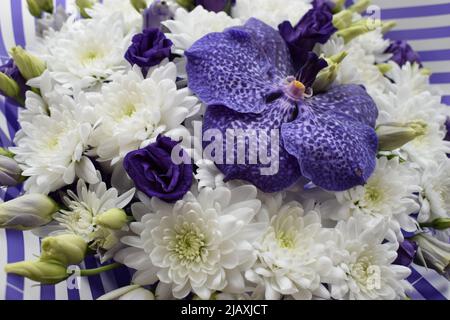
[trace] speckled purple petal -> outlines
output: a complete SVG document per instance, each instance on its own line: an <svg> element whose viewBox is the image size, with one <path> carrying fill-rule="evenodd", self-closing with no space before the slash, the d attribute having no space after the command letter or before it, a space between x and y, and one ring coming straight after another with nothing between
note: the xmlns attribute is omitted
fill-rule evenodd
<svg viewBox="0 0 450 320"><path fill-rule="evenodd" d="M342 113L331 112L323 113L318 113L305 105L301 105L299 115L295 121L283 124L281 134L287 151L298 159L302 174L318 186L331 191L342 191L358 185L363 185L374 171L375 167L377 147L377 136L373 128Z"/></svg>
<svg viewBox="0 0 450 320"><path fill-rule="evenodd" d="M238 27L230 28L221 33L210 33L199 40L186 52L188 81L189 88L207 105L223 105L235 111L243 113L261 113L266 107L266 97L273 89L274 85L279 83L281 79L289 75L283 72L293 71L286 47L276 30L252 18L246 27Z"/></svg>
<svg viewBox="0 0 450 320"><path fill-rule="evenodd" d="M291 121L295 114L295 106L291 104L286 99L279 99L271 104L262 114L242 114L231 110L223 106L212 106L208 107L204 118L203 128L203 132L209 129L218 129L225 138L227 129L255 129L258 134L263 134L270 137L270 130L275 129L279 133L279 129L284 122ZM260 169L269 167L269 165L257 164L249 164L249 155L247 151L245 155L245 164L216 164L219 169L225 174L225 180L241 179L250 182L260 189L265 192L275 192L280 191L290 186L298 180L301 175L297 159L286 152L282 145L282 139L279 135L279 143L278 172L273 175L262 175ZM234 159L237 159L237 139L231 148L234 150ZM223 154L225 159L226 154L226 145L224 141L223 145L224 149ZM249 142L246 138L246 150L249 150ZM211 142L204 142L205 149ZM267 137L268 145L268 150L270 150L270 143Z"/></svg>
<svg viewBox="0 0 450 320"><path fill-rule="evenodd" d="M372 98L368 95L363 86L352 84L342 85L331 88L325 93L316 95L311 98L306 100L305 103L313 109L320 113L325 112L343 113L355 119L372 127L374 127L378 114L378 110L375 103Z"/></svg>

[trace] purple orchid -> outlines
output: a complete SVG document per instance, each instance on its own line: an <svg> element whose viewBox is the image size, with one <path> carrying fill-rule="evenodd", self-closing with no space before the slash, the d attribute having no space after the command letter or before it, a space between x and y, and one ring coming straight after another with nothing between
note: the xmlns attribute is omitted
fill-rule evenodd
<svg viewBox="0 0 450 320"><path fill-rule="evenodd" d="M305 66L301 72L295 72L288 48L277 31L259 20L251 18L245 26L230 28L221 33L211 33L200 39L186 52L189 88L208 106L204 119L203 130L216 129L225 134L228 129L243 130L253 129L268 135L272 129L282 132L279 147L279 171L272 175L261 175L261 164L226 164L215 163L225 175L225 180L240 179L249 181L265 192L276 192L289 187L303 175L316 185L328 190L342 190L364 184L374 170L377 147L377 138L374 127L378 112L373 101L362 86L354 85L336 86L327 92L309 97L310 89L301 82L315 77L308 73L317 73L325 64L312 53L307 60L313 67ZM210 144L204 143L205 148Z"/></svg>
<svg viewBox="0 0 450 320"><path fill-rule="evenodd" d="M391 60L395 62L400 66L402 66L408 62L413 63L418 63L422 67L421 61L419 56L406 41L402 41L398 40L400 41L395 41L391 43L389 47L386 49L385 53L391 53L392 55Z"/></svg>
<svg viewBox="0 0 450 320"><path fill-rule="evenodd" d="M156 0L144 11L143 15L144 21L144 25L143 29L156 28L161 28L161 22L166 20L173 19L173 14L165 0Z"/></svg>
<svg viewBox="0 0 450 320"><path fill-rule="evenodd" d="M328 5L321 3L316 6L307 12L298 23L294 27L287 21L285 21L279 25L279 31L284 40L285 40L294 61L294 67L298 68L304 63L308 52L312 51L314 47L317 43L325 43L337 29L333 26L333 15Z"/></svg>

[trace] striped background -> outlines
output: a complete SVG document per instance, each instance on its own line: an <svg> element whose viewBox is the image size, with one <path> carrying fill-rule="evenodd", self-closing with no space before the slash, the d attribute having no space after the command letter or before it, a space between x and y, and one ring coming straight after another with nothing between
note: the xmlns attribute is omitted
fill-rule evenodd
<svg viewBox="0 0 450 320"><path fill-rule="evenodd" d="M402 39L409 40L411 44L419 53L426 67L434 72L431 78L432 85L442 90L444 95L443 102L450 105L450 0L375 0L374 3L382 6L381 17L385 19L395 19L398 23L397 28L389 33L390 39ZM56 285L42 286L30 280L14 275L6 275L3 271L4 264L25 260L32 260L39 255L40 247L39 240L29 232L23 232L0 229L0 299L18 300L27 299L60 300L87 300L94 299L109 290L129 284L130 274L128 269L122 268L97 276L80 279L79 289L68 289L66 282ZM17 44L23 46L32 44L34 37L34 19L27 13L26 0L0 0L0 64L7 60L7 49ZM450 287L448 281L433 271L428 271L421 267L415 266L409 279L415 288L409 295L414 299L450 299ZM11 145L11 141L19 127L17 120L17 109L11 101L0 97L0 145L6 147ZM6 201L15 197L22 191L17 188L0 188L0 198ZM55 3L66 7L68 11L74 12L73 0L56 0ZM82 264L82 268L95 268L100 264L91 256Z"/></svg>

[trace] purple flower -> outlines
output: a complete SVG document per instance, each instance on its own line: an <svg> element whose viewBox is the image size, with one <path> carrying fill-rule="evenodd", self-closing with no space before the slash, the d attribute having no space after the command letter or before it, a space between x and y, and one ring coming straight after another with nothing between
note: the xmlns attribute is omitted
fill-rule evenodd
<svg viewBox="0 0 450 320"><path fill-rule="evenodd" d="M231 7L235 2L235 0L195 0L195 5L199 5L203 6L206 10L217 12L224 11Z"/></svg>
<svg viewBox="0 0 450 320"><path fill-rule="evenodd" d="M190 163L175 164L171 158L172 151L179 143L169 138L159 135L156 142L144 148L128 153L124 160L124 167L126 171L135 184L136 188L150 197L155 197L169 202L173 202L182 198L189 190L192 184L193 168ZM180 157L185 157L185 151L183 149Z"/></svg>
<svg viewBox="0 0 450 320"><path fill-rule="evenodd" d="M28 89L28 86L26 86L26 81L21 74L18 68L15 64L12 58L7 63L1 66L0 67L0 72L1 72L10 77L14 80L16 81L20 88L20 94L19 96L24 99L25 98L25 94ZM0 90L0 94L5 95L1 92Z"/></svg>
<svg viewBox="0 0 450 320"><path fill-rule="evenodd" d="M449 141L450 141L450 117L448 117L445 124L446 130L447 132L444 140Z"/></svg>
<svg viewBox="0 0 450 320"><path fill-rule="evenodd" d="M386 49L385 53L391 53L392 55L391 60L395 62L400 66L402 66L408 62L412 63L417 62L422 68L422 65L418 53L414 51L410 45L406 41L402 41L398 40L391 43L390 46Z"/></svg>
<svg viewBox="0 0 450 320"><path fill-rule="evenodd" d="M161 28L161 22L166 20L173 19L173 14L165 1L156 0L143 12L144 21L144 25L143 29L156 28Z"/></svg>
<svg viewBox="0 0 450 320"><path fill-rule="evenodd" d="M130 62L130 64L140 66L145 77L147 74L149 69L154 66L159 64L161 61L170 56L172 43L158 28L151 28L143 31L143 33L138 34L133 37L131 46L128 49L125 55L126 60Z"/></svg>
<svg viewBox="0 0 450 320"><path fill-rule="evenodd" d="M280 147L277 159L279 171L268 175L262 174L260 169L268 166L261 161L253 165L249 160L249 151L245 155L245 164L215 163L225 175L225 180L240 179L249 181L265 192L275 192L287 188L299 179L302 174L316 185L328 190L343 190L365 183L374 170L378 142L374 127L378 112L375 104L362 86L354 85L335 86L326 93L310 96L311 90L301 81L311 80L324 64L313 54L307 55L307 62L312 65L303 68L301 74L295 72L287 46L276 30L256 19L250 19L245 26L230 28L221 33L211 33L200 39L186 52L188 81L190 89L208 106L204 117L203 132L213 129L218 130L226 137L227 130L254 130L263 138L274 132L281 133L281 139L275 147ZM235 141L234 148L235 160L237 147ZM205 141L204 148L211 146ZM274 146L269 142L268 150Z"/></svg>
<svg viewBox="0 0 450 320"><path fill-rule="evenodd" d="M413 261L418 247L416 243L413 241L406 239L400 244L397 253L398 254L396 259L393 263L398 265L409 266Z"/></svg>
<svg viewBox="0 0 450 320"><path fill-rule="evenodd" d="M337 31L332 22L333 16L329 7L325 4L322 4L308 11L294 27L287 21L285 21L279 25L279 31L282 37L285 41L288 47L294 61L294 67L297 68L303 64L306 58L306 54L313 49L316 44L319 43L323 44L330 38L333 33Z"/></svg>

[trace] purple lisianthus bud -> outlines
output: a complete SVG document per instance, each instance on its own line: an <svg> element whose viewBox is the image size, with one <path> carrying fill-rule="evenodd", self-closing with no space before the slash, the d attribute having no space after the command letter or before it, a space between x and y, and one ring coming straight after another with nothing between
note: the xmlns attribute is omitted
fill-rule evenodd
<svg viewBox="0 0 450 320"><path fill-rule="evenodd" d="M173 13L170 9L168 5L165 1L156 0L143 12L144 20L144 24L143 29L156 28L161 28L161 22L166 20L173 19Z"/></svg>
<svg viewBox="0 0 450 320"><path fill-rule="evenodd" d="M323 4L319 7L315 7L307 12L299 22L294 27L287 21L285 21L279 25L279 31L286 43L290 51L295 67L299 68L304 62L307 57L307 53L312 50L317 43L325 43L337 29L334 26L332 22L333 18L330 8L327 5Z"/></svg>
<svg viewBox="0 0 450 320"><path fill-rule="evenodd" d="M1 66L0 67L0 72L1 72L13 79L19 85L20 91L19 97L20 97L25 100L25 94L28 89L26 85L26 81L20 72L18 68L14 62L13 59L9 59L7 63ZM0 91L1 96L5 94Z"/></svg>
<svg viewBox="0 0 450 320"><path fill-rule="evenodd" d="M150 197L155 197L169 202L173 202L182 198L189 190L192 184L193 174L193 168L191 163L183 162L177 165L172 158L172 153L179 143L169 138L159 135L156 142L144 148L128 153L124 160L124 167L126 171L135 184L136 188ZM187 155L181 148L181 155L177 151L177 156L183 158Z"/></svg>
<svg viewBox="0 0 450 320"><path fill-rule="evenodd" d="M166 38L163 32L157 28L150 28L144 30L142 33L138 34L133 37L131 46L128 49L125 55L126 60L133 65L138 65L141 69L145 77L147 74L149 69L154 66L159 64L163 59L170 57L172 42Z"/></svg>
<svg viewBox="0 0 450 320"><path fill-rule="evenodd" d="M413 241L406 239L401 243L397 252L398 256L394 262L394 264L406 266L409 266L413 261L418 247L416 243Z"/></svg>
<svg viewBox="0 0 450 320"><path fill-rule="evenodd" d="M235 3L235 0L196 0L195 3L196 5L200 5L204 7L207 10L217 12L224 11L228 9L232 5Z"/></svg>
<svg viewBox="0 0 450 320"><path fill-rule="evenodd" d="M400 66L402 66L408 62L413 63L418 63L422 68L422 65L418 53L414 51L410 45L405 41L399 40L391 43L390 46L386 49L385 53L391 53L392 55L391 60L395 62Z"/></svg>

